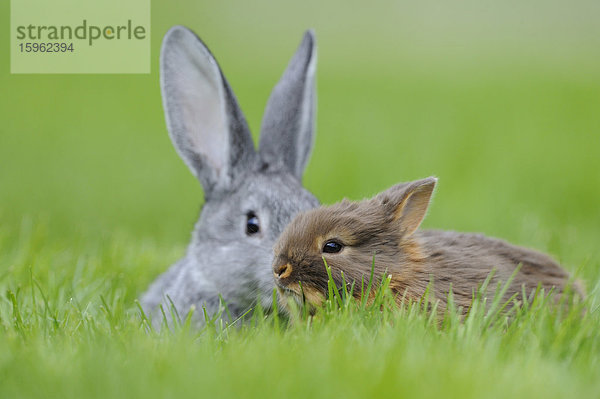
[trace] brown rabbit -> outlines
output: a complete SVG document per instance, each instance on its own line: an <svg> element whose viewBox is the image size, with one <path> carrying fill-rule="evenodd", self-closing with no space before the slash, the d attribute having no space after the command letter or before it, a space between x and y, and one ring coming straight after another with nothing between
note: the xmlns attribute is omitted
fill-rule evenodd
<svg viewBox="0 0 600 399"><path fill-rule="evenodd" d="M328 292L328 277L323 258L331 268L332 277L338 288L342 285L342 270L347 284L355 283L354 296L360 298L362 282L368 282L374 262L375 283L379 284L382 274L392 274L390 287L399 302L403 298L419 300L432 280L433 296L440 301L441 310L445 309L448 291L452 289L456 305L467 311L477 289L494 269L488 292L483 295L493 296L497 283L507 281L520 264L520 268L503 298L507 300L515 293L522 296L523 289L528 295L536 290L539 283L547 292L552 288L559 293L563 292L570 276L559 264L547 255L479 234L458 233L447 231L417 231L426 213L437 179L431 178L396 185L371 199L355 202L345 200L330 206L321 207L299 214L284 230L274 248L275 256L273 266L275 281L281 296L290 295L300 303L304 300L314 308L322 303ZM575 283L573 290L583 297L581 288Z"/></svg>

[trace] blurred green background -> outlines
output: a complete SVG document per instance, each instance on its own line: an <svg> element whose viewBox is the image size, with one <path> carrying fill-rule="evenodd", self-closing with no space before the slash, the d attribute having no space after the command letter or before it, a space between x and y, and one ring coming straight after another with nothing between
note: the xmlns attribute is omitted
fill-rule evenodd
<svg viewBox="0 0 600 399"><path fill-rule="evenodd" d="M318 125L315 149L303 181L323 203L367 197L395 183L434 174L441 179L425 226L486 233L547 251L587 278L596 278L598 253L600 170L600 1L414 1L307 1L299 2L195 1L152 1L152 73L148 75L10 75L8 53L9 1L0 2L1 19L0 116L0 222L6 235L17 236L24 222L43 225L46 239L67 243L122 234L176 249L173 259L182 252L201 205L201 188L173 150L165 126L159 89L158 58L162 36L171 25L182 24L192 28L210 46L234 90L257 139L264 104L307 27L316 29L318 45ZM141 288L168 264L153 264L138 284Z"/></svg>

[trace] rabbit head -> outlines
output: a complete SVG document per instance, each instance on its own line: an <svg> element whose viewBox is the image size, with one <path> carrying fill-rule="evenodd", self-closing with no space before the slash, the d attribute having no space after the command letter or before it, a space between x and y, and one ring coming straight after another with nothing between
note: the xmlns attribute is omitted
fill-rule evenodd
<svg viewBox="0 0 600 399"><path fill-rule="evenodd" d="M193 306L197 308L204 307L211 313L216 311L222 297L234 319L261 298L265 307L270 306L274 284L271 269L273 244L285 226L297 213L318 206L318 200L302 186L301 179L312 149L315 126L315 82L316 48L314 34L307 30L300 45L270 97L263 117L258 151L254 146L247 123L234 95L214 57L200 39L186 27L176 26L168 31L163 41L160 60L162 93L168 131L177 152L203 186L205 201L185 257L156 280L142 298L142 307L156 315L158 305L174 306L181 317Z"/></svg>
<svg viewBox="0 0 600 399"><path fill-rule="evenodd" d="M317 307L326 297L328 290L328 276L324 260L331 269L332 278L338 288L343 284L358 284L353 293L359 296L361 282L367 282L374 267L374 279L378 282L381 276L401 261L414 261L415 253L412 237L424 218L437 180L433 177L421 180L397 185L368 200L353 202L346 200L330 206L324 206L304 212L295 217L285 229L274 246L273 274L281 296L290 296L300 302L305 301Z"/></svg>

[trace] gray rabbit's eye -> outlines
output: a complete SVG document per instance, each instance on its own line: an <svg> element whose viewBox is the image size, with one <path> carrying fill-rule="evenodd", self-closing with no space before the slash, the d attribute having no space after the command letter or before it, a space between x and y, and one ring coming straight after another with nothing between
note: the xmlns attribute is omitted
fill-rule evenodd
<svg viewBox="0 0 600 399"><path fill-rule="evenodd" d="M338 253L342 250L343 246L343 245L335 241L331 240L332 241L327 241L324 245L322 251L325 253Z"/></svg>
<svg viewBox="0 0 600 399"><path fill-rule="evenodd" d="M248 212L247 215L246 230L246 234L248 235L252 235L256 234L260 231L259 220L255 213L253 212Z"/></svg>

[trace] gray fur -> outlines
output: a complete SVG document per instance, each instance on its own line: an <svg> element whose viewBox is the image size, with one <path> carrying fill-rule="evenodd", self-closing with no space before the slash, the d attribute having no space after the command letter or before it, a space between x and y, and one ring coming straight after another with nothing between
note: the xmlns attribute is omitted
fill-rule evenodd
<svg viewBox="0 0 600 399"><path fill-rule="evenodd" d="M316 60L316 49L313 31L307 31L296 53L290 62L280 81L275 87L268 101L262 123L259 153L268 166L274 170L286 170L300 179L310 156L314 138L316 105L315 84Z"/></svg>
<svg viewBox="0 0 600 399"><path fill-rule="evenodd" d="M145 312L153 316L154 324L160 325L159 304L163 306L169 320L170 298L181 318L185 316L192 307L196 308L195 321L203 323L202 306L212 315L219 308L219 296L223 297L233 318L237 318L260 299L265 307L270 307L273 285L270 266L272 262L272 245L285 226L297 213L318 206L318 200L301 186L301 176L310 152L314 130L314 68L315 50L313 34L308 32L270 101L263 123L267 130L261 134L261 145L270 150L260 154L255 151L248 126L235 98L214 57L198 37L185 27L175 26L166 33L161 50L161 84L166 120L170 136L177 151L204 188L205 201L185 256L154 282L140 300ZM269 162L276 161L278 149L282 159L293 153L298 155L294 168L269 167ZM260 232L251 236L245 233L248 212L256 214L260 222ZM297 124L309 112L310 123ZM278 106L277 97L284 103ZM286 98L296 99L286 103Z"/></svg>
<svg viewBox="0 0 600 399"><path fill-rule="evenodd" d="M276 243L273 269L275 280L281 294L290 295L297 300L303 298L316 307L327 295L327 275L322 258L323 256L331 268L333 280L340 287L342 283L342 271L347 283L355 282L359 288L362 281L368 281L374 260L374 271L377 285L385 272L392 275L390 287L400 301L405 298L420 300L432 279L434 298L440 301L442 311L445 307L448 292L452 289L456 305L468 310L474 294L491 272L495 271L491 286L492 290L482 294L492 295L497 283L506 282L520 264L521 266L505 295L506 301L514 294L521 295L524 290L529 296L539 285L547 291L554 289L561 294L570 279L569 274L547 255L478 234L472 234L441 231L417 231L418 227L424 217L437 180L430 178L409 183L399 184L369 200L358 202L343 201L334 205L310 210L299 215L288 225ZM325 253L322 246L331 239L343 245L343 249L337 253ZM581 296L585 295L577 282L572 289ZM360 297L360 288L354 294Z"/></svg>

